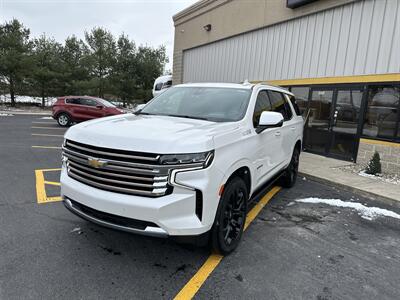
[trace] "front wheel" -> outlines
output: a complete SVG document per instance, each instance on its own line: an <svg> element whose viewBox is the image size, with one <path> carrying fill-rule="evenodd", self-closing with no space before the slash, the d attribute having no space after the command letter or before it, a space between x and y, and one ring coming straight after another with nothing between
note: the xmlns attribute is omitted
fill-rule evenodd
<svg viewBox="0 0 400 300"><path fill-rule="evenodd" d="M60 113L62 114L58 115L57 120L58 124L63 127L66 127L70 125L72 121L71 117L68 114L64 113Z"/></svg>
<svg viewBox="0 0 400 300"><path fill-rule="evenodd" d="M291 160L284 174L281 178L281 182L282 186L286 188L290 188L294 186L295 185L298 173L299 161L300 152L298 148L295 148L293 152Z"/></svg>
<svg viewBox="0 0 400 300"><path fill-rule="evenodd" d="M227 184L220 200L220 202L213 227L211 231L211 246L215 252L225 255L231 253L239 244L243 231L246 218L248 194L247 187L242 178L235 177Z"/></svg>

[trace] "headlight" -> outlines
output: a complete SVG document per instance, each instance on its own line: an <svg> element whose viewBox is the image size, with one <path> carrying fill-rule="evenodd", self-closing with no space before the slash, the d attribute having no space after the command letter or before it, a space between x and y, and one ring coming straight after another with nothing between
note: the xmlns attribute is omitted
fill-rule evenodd
<svg viewBox="0 0 400 300"><path fill-rule="evenodd" d="M200 153L180 154L170 154L162 155L160 158L160 163L166 165L192 164L195 165L203 166L204 168L209 166L211 163L213 159L214 155L214 150L205 152Z"/></svg>

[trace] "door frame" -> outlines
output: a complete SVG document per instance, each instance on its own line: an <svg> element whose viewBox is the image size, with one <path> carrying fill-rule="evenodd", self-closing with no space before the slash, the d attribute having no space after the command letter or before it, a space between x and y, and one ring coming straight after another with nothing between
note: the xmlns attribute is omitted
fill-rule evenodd
<svg viewBox="0 0 400 300"><path fill-rule="evenodd" d="M306 149L308 152L322 155L342 160L350 161L355 162L357 156L362 129L362 125L364 120L365 115L364 113L366 106L366 99L368 90L367 85L359 84L340 84L332 86L333 85L325 85L314 85L310 86L307 106L307 110L309 110L311 105L312 97L312 93L319 90L332 91L332 98L329 117L327 142L325 146L324 153L319 152ZM357 126L356 133L354 136L354 145L352 153L350 153L350 157L345 157L335 154L329 152L332 147L334 142L333 137L334 113L336 109L338 91L341 90L354 90L352 89L359 90L362 92L361 104L359 114L359 118ZM305 132L307 136L307 126Z"/></svg>

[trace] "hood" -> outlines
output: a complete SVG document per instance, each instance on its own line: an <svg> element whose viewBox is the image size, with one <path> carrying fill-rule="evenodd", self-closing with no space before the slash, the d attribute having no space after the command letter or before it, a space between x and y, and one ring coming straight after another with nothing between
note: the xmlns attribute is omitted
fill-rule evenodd
<svg viewBox="0 0 400 300"><path fill-rule="evenodd" d="M172 153L191 153L207 151L214 149L214 144L213 137L224 132L231 130L238 126L233 123L219 123L201 120L162 116L140 115L129 114L110 117L84 122L71 127L65 134L65 138L73 140L78 142L95 146L127 150L165 154Z"/></svg>

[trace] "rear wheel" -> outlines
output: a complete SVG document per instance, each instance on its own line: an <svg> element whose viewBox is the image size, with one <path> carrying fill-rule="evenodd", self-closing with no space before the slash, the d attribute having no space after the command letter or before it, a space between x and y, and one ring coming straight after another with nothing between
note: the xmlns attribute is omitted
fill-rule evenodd
<svg viewBox="0 0 400 300"><path fill-rule="evenodd" d="M227 184L221 198L215 221L211 233L211 244L214 251L223 255L231 253L239 244L243 231L246 218L248 194L247 187L244 181L240 177L235 177Z"/></svg>
<svg viewBox="0 0 400 300"><path fill-rule="evenodd" d="M296 182L297 177L298 173L299 161L300 152L298 148L296 147L293 152L292 156L291 161L284 174L281 178L281 183L283 187L289 188L293 187Z"/></svg>
<svg viewBox="0 0 400 300"><path fill-rule="evenodd" d="M71 119L70 115L69 115L65 113L62 113L58 115L57 120L58 124L63 127L67 127L68 126L72 123L72 119Z"/></svg>

